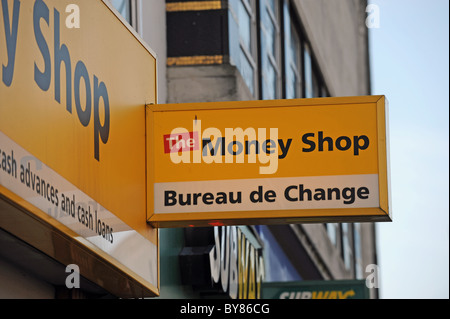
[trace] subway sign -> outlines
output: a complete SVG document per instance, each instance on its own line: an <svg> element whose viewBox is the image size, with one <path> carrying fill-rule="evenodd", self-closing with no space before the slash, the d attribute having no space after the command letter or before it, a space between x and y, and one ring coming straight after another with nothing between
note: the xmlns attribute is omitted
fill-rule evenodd
<svg viewBox="0 0 450 319"><path fill-rule="evenodd" d="M147 108L147 122L149 134L148 147L153 156L148 159L150 171L148 185L148 219L151 224L161 227L248 224L263 224L313 222L390 221L387 104L384 96L354 97L183 104L151 106Z"/></svg>
<svg viewBox="0 0 450 319"><path fill-rule="evenodd" d="M309 281L287 282L268 282L263 284L262 293L263 298L268 299L300 299L304 300L313 299L370 299L370 294L369 289L366 285L366 280L326 280L322 281Z"/></svg>
<svg viewBox="0 0 450 319"><path fill-rule="evenodd" d="M82 241L85 248L117 269L140 287L144 296L158 295L159 284L158 261L158 233L146 221L146 147L145 104L156 104L156 58L153 52L121 17L107 0L0 0L0 155L4 162L0 171L0 194L16 202L18 198L33 206L33 212L38 218L53 222L61 232L69 232L76 242ZM127 289L121 289L116 295L127 296Z"/></svg>
<svg viewBox="0 0 450 319"><path fill-rule="evenodd" d="M185 228L185 241L186 245L179 254L182 284L192 286L194 290L206 295L220 295L235 299L261 299L262 287L265 275L263 248L259 238L252 229L244 226L214 226L216 227L190 228Z"/></svg>

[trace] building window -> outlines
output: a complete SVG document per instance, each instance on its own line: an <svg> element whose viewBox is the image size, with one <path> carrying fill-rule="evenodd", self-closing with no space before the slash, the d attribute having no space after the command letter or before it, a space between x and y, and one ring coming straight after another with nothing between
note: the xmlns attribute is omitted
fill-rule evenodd
<svg viewBox="0 0 450 319"><path fill-rule="evenodd" d="M325 97L330 95L324 82L317 64L310 44L302 32L298 22L291 13L290 0L284 0L283 4L284 38L284 59L285 63L284 68L285 77L284 81L285 85L284 92L286 98L306 98Z"/></svg>
<svg viewBox="0 0 450 319"><path fill-rule="evenodd" d="M256 58L257 54L256 49L256 4L255 0L230 0L229 20L230 46L230 56L232 63L234 63L239 70L252 95L256 96L256 75L257 69ZM236 35L239 35L237 42L236 40Z"/></svg>
<svg viewBox="0 0 450 319"><path fill-rule="evenodd" d="M239 70L253 97L263 99L294 98L308 98L329 96L328 90L322 78L315 60L311 47L302 33L298 22L291 13L290 1L264 0L229 0L228 20L229 24L229 42L230 62ZM259 49L256 43L259 39Z"/></svg>
<svg viewBox="0 0 450 319"><path fill-rule="evenodd" d="M124 17L126 21L130 23L130 25L132 24L131 17L131 1L129 0L110 0L110 1L112 4L120 14Z"/></svg>
<svg viewBox="0 0 450 319"><path fill-rule="evenodd" d="M313 98L314 96L314 91L313 86L314 88L313 77L313 69L311 53L309 45L305 43L304 46L304 76L305 94L305 98Z"/></svg>
<svg viewBox="0 0 450 319"><path fill-rule="evenodd" d="M325 225L328 236L331 242L334 246L337 246L338 242L338 230L339 224L333 223L327 223Z"/></svg>
<svg viewBox="0 0 450 319"><path fill-rule="evenodd" d="M261 76L261 91L262 99L275 99L280 97L281 80L280 64L281 66L280 51L280 16L279 1L271 0L260 0L260 42L261 68L260 72Z"/></svg>
<svg viewBox="0 0 450 319"><path fill-rule="evenodd" d="M361 224L359 223L355 223L354 226L354 239L355 261L355 273L356 279L363 279L364 275L363 270L362 251L361 246L362 248L361 241Z"/></svg>
<svg viewBox="0 0 450 319"><path fill-rule="evenodd" d="M352 245L353 239L352 232L352 228L351 224L346 223L342 223L341 225L342 229L342 257L344 261L345 268L350 271L352 271L353 257L353 249Z"/></svg>
<svg viewBox="0 0 450 319"><path fill-rule="evenodd" d="M314 60L312 52L311 47L308 43L303 43L304 51L304 82L305 98L325 97L329 95L328 90L322 80L322 78L317 65Z"/></svg>
<svg viewBox="0 0 450 319"><path fill-rule="evenodd" d="M284 13L285 51L285 96L287 99L300 98L302 95L302 80L301 55L300 57L301 48L300 39L297 31L294 27L289 17L289 6L287 1L285 1L283 9Z"/></svg>
<svg viewBox="0 0 450 319"><path fill-rule="evenodd" d="M138 2L142 0L109 0L114 7L121 15L135 30L139 31L137 27L138 13Z"/></svg>

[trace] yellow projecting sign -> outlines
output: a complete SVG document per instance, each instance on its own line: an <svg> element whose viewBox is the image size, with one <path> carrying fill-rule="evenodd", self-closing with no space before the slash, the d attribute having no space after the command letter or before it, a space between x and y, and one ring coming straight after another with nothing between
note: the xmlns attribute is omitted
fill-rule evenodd
<svg viewBox="0 0 450 319"><path fill-rule="evenodd" d="M158 260L158 233L146 221L146 147L145 104L156 104L156 57L149 48L106 0L39 0L31 1L1 0L0 15L0 131L0 156L5 158L5 169L0 170L0 194L16 202L18 196L38 209L32 212L40 218L55 224L62 231L80 241L104 262L108 262L127 278L126 289L115 284L115 294L121 296L148 296L158 294L159 285ZM97 282L98 278L94 275L90 280ZM129 287L141 287L133 292Z"/></svg>
<svg viewBox="0 0 450 319"><path fill-rule="evenodd" d="M148 198L148 219L151 224L161 227L312 222L390 221L387 127L387 103L384 96L351 97L286 100L161 105L148 107L147 114L149 165Z"/></svg>

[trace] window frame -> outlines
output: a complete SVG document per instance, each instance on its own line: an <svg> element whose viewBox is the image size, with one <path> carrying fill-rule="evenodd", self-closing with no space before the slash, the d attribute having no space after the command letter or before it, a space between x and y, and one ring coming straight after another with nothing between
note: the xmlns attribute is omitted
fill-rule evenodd
<svg viewBox="0 0 450 319"><path fill-rule="evenodd" d="M283 71L282 46L282 31L283 27L282 14L283 8L281 7L282 3L277 0L273 1L275 12L268 2L269 0L260 0L257 7L259 28L258 37L258 52L259 56L258 73L260 99L277 99L283 97L283 92L282 77L284 73ZM265 96L268 85L270 85L268 75L263 68L263 63L266 58L274 72L275 79L274 83L275 87L273 90L274 96ZM266 38L269 33L265 25L263 15L266 14L273 27L274 33L274 38L272 39L273 47L271 51L267 46L263 47L263 39Z"/></svg>
<svg viewBox="0 0 450 319"><path fill-rule="evenodd" d="M246 59L249 63L253 70L253 86L251 89L249 86L250 93L254 96L258 96L257 74L258 74L257 52L256 25L257 18L256 15L256 0L236 0L242 4L250 18L250 48L247 48L241 36L241 33L238 34L239 38L239 59L242 59L241 54L243 54ZM239 16L239 12L237 12L236 19L239 30L240 23ZM239 63L239 68L242 69L242 60ZM240 69L241 74L244 79L244 82L247 83L245 78ZM235 8L238 10L240 8Z"/></svg>
<svg viewBox="0 0 450 319"><path fill-rule="evenodd" d="M353 275L355 270L354 239L353 228L353 223L342 223L341 226L341 256L344 263L344 268L348 271Z"/></svg>
<svg viewBox="0 0 450 319"><path fill-rule="evenodd" d="M122 4L123 3L128 3L127 8L128 6L127 12L128 10L129 17L127 17L123 16L121 11L119 11L119 9L113 2L113 0L108 0L111 4L123 18L126 22L127 22L138 32L140 32L139 28L138 28L140 20L139 17L140 11L139 9L141 4L141 0L123 0Z"/></svg>

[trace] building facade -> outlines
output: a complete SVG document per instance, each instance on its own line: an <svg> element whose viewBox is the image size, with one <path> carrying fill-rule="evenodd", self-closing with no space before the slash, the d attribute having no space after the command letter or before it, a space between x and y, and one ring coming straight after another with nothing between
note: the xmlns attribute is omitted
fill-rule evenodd
<svg viewBox="0 0 450 319"><path fill-rule="evenodd" d="M160 80L159 103L177 103L320 97L370 95L370 70L368 41L369 31L365 25L367 1L350 0L346 1L305 0L287 1L266 0L184 1L171 0L160 3L159 8L165 11L166 38L159 41L168 41L161 48L155 47L159 58L160 74L165 73L165 78ZM363 279L367 276L366 267L377 263L375 225L368 223L307 224L249 227L262 243L265 263L265 281L330 280ZM183 282L177 260L186 243L185 229L161 229L161 263L167 274L161 273L161 297L177 297L198 296L198 292L189 285L179 285ZM140 27L144 39L150 43L159 35L146 34L145 17L142 25L137 21L138 32ZM142 12L151 11L148 4L142 1ZM372 289L372 297L377 297L377 289Z"/></svg>
<svg viewBox="0 0 450 319"><path fill-rule="evenodd" d="M369 31L365 24L367 2L362 0L327 1L323 0L225 0L221 1L141 0L110 0L112 4L137 33L156 52L158 71L158 104L197 102L234 101L370 95ZM212 297L253 298L263 297L264 283L283 282L354 280L365 280L367 265L377 265L377 254L375 225L371 223L329 223L325 224L306 224L241 226L182 229L160 229L160 298L204 298ZM0 258L0 297L38 298L77 297L64 287L62 266L52 261L43 261L39 251L9 237L6 232L1 232L3 254ZM115 297L104 289L87 282L80 286L90 288L81 292L82 297ZM26 265L28 260L42 260L38 271L31 271ZM25 258L17 258L13 252L23 248ZM377 289L370 289L370 298L378 298ZM55 267L55 272L44 271ZM245 259L245 268L239 261Z"/></svg>

